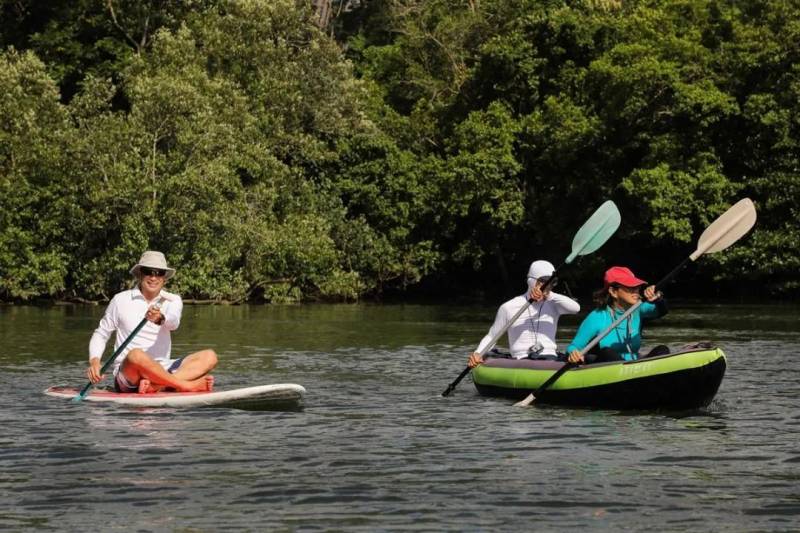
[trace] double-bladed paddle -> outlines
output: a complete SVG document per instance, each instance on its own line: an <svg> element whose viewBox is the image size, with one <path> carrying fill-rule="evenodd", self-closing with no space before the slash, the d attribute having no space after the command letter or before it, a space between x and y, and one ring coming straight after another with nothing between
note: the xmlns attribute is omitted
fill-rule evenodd
<svg viewBox="0 0 800 533"><path fill-rule="evenodd" d="M541 287L541 291L545 292L555 280L558 272L564 265L569 264L580 255L586 255L595 251L604 244L619 227L621 218L618 208L610 199L600 206L578 231L572 241L572 251L563 264L556 268L548 281ZM517 312L491 340L484 349L479 352L480 357L484 357L489 348L494 345L534 300L529 298L527 304L521 307ZM471 369L468 365L461 373L447 388L441 396L448 396Z"/></svg>
<svg viewBox="0 0 800 533"><path fill-rule="evenodd" d="M136 327L123 342L106 361L102 366L100 370L101 377L108 369L113 362L117 357L144 326L148 319L145 316ZM93 384L90 380L72 400L74 402L81 402L84 398ZM164 299L162 296L153 307L159 310Z"/></svg>
<svg viewBox="0 0 800 533"><path fill-rule="evenodd" d="M753 202L748 198L744 198L732 206L709 226L699 238L697 248L689 257L685 259L666 276L655 285L656 294L688 263L696 260L705 253L714 253L724 250L744 236L755 224L757 216ZM514 404L516 406L528 406L569 369L575 367L576 363L566 363L546 381L524 399ZM606 330L599 334L581 350L580 354L584 356L598 343L624 320L640 307L644 300L641 300L628 309L609 326Z"/></svg>

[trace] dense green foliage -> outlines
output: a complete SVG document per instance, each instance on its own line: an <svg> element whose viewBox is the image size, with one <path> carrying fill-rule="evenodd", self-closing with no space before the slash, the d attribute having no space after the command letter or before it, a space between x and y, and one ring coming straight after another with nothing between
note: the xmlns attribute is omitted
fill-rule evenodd
<svg viewBox="0 0 800 533"><path fill-rule="evenodd" d="M247 0L174 2L93 0L41 2L0 0L0 299L65 298L104 299L129 283L128 269L144 249L161 249L180 271L170 286L190 299L243 300L355 299L401 288L455 288L459 291L521 285L528 262L542 256L557 263L567 255L573 233L605 199L615 199L624 217L621 230L606 247L581 262L570 276L577 284L594 285L604 264L625 262L654 280L691 252L699 231L740 197L751 196L760 210L756 231L726 253L707 257L693 279L731 288L756 281L773 293L799 293L800 237L795 222L800 212L800 6L781 1L652 0L648 1L384 0L333 3L343 8L327 29L316 26L312 2Z"/></svg>

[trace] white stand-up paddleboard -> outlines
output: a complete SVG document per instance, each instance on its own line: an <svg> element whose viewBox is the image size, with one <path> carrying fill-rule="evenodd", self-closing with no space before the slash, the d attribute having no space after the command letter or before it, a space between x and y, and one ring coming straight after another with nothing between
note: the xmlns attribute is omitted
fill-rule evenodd
<svg viewBox="0 0 800 533"><path fill-rule="evenodd" d="M272 384L229 390L205 392L165 392L141 394L135 393L120 393L104 389L93 389L82 400L92 402L107 402L136 407L162 407L183 408L216 406L246 409L265 409L298 406L306 392L306 388L296 384ZM65 386L53 386L44 391L46 395L73 400L79 393L81 389Z"/></svg>

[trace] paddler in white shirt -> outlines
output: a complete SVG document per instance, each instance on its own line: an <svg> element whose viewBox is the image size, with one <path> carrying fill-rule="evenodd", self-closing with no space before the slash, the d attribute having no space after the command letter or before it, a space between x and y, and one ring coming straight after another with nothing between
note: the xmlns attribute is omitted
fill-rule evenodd
<svg viewBox="0 0 800 533"><path fill-rule="evenodd" d="M130 271L137 281L135 288L115 294L89 343L89 366L85 372L92 384L102 380L100 361L108 339L115 332L115 350L120 347L146 316L147 322L130 341L126 348L117 356L113 368L115 391L125 393L151 393L166 389L184 392L209 391L213 388L214 378L209 374L217 363L217 355L212 349L206 349L175 360L171 359L171 332L179 327L183 305L181 297L163 290L167 280L174 275L176 269L169 267L163 253L155 251L146 251Z"/></svg>
<svg viewBox="0 0 800 533"><path fill-rule="evenodd" d="M549 286L545 292L541 290L556 270L550 262L538 259L530 265L527 278L528 292L503 303L498 311L493 325L468 360L468 367L473 368L484 361L480 353L485 353L494 348L488 344L508 323L523 305L528 307L508 329L507 334L511 357L518 359L527 358L545 360L554 360L565 359L557 354L556 334L559 317L564 314L576 314L580 309L578 302L566 296L552 292ZM527 303L529 298L535 301L531 304Z"/></svg>

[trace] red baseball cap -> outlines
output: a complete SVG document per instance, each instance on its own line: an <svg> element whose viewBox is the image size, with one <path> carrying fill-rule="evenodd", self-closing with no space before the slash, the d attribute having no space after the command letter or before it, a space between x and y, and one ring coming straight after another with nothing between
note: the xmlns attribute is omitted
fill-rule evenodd
<svg viewBox="0 0 800 533"><path fill-rule="evenodd" d="M647 282L636 277L630 269L626 267L614 266L607 270L604 275L604 284L606 288L613 284L618 284L627 287L638 287L643 285L647 285Z"/></svg>

